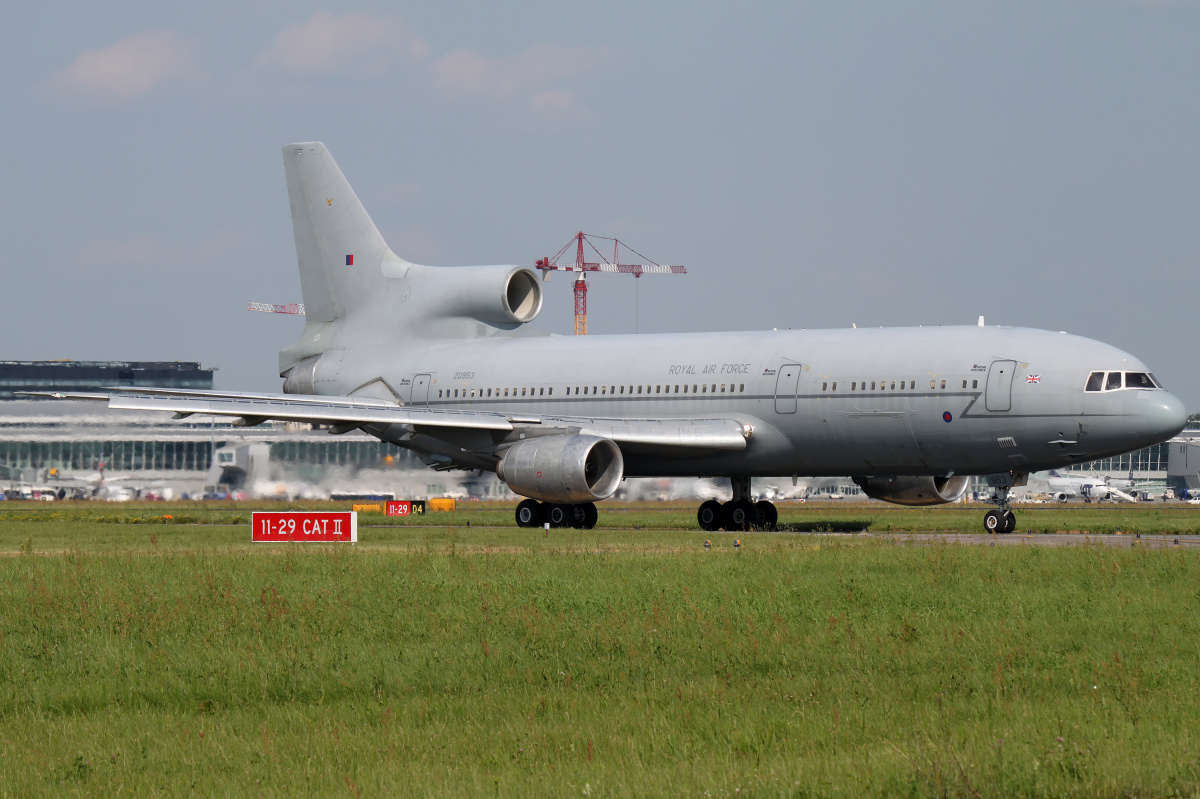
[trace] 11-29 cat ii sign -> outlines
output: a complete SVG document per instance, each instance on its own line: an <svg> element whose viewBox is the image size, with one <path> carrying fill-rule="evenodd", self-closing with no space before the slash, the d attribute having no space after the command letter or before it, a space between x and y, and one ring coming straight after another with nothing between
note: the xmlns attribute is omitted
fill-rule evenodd
<svg viewBox="0 0 1200 799"><path fill-rule="evenodd" d="M258 542L314 541L329 542L348 542L353 543L357 541L357 512L253 512L252 517L252 541Z"/></svg>

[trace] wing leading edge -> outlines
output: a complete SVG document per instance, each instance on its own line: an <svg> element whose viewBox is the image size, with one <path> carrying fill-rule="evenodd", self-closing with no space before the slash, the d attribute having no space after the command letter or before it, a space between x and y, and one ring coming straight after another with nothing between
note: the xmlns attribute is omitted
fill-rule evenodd
<svg viewBox="0 0 1200 799"><path fill-rule="evenodd" d="M720 417L643 419L517 414L483 411L400 406L378 400L306 395L210 392L167 389L112 389L112 394L77 394L29 392L25 395L108 402L110 408L120 410L172 412L179 418L194 415L234 416L246 427L270 420L330 425L336 433L371 425L402 425L434 435L438 427L507 432L529 429L600 436L621 444L645 447L696 448L738 451L745 449L754 427L738 419Z"/></svg>

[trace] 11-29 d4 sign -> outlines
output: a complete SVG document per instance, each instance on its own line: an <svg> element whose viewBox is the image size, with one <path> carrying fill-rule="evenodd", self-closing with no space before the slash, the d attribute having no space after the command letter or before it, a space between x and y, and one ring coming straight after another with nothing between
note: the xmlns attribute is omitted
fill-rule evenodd
<svg viewBox="0 0 1200 799"><path fill-rule="evenodd" d="M257 542L317 541L322 542L357 542L357 512L253 512L252 517L252 541Z"/></svg>

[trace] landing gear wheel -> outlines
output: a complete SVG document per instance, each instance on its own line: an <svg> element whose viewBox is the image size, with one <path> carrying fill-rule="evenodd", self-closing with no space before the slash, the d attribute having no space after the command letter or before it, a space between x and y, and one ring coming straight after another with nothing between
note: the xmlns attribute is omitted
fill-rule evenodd
<svg viewBox="0 0 1200 799"><path fill-rule="evenodd" d="M552 528L559 528L569 526L573 526L574 516L574 506L557 504L547 504L544 509L544 520L549 523Z"/></svg>
<svg viewBox="0 0 1200 799"><path fill-rule="evenodd" d="M989 534L995 533L1002 534L1004 525L1003 514L1000 510L992 509L985 514L984 523L985 531Z"/></svg>
<svg viewBox="0 0 1200 799"><path fill-rule="evenodd" d="M985 514L984 525L986 533L1006 534L1010 534L1015 530L1016 524L1015 516L1011 510L992 509Z"/></svg>
<svg viewBox="0 0 1200 799"><path fill-rule="evenodd" d="M725 528L729 531L749 531L754 519L754 504L747 500L736 500L723 506L726 513Z"/></svg>
<svg viewBox="0 0 1200 799"><path fill-rule="evenodd" d="M774 505L769 501L763 500L754 504L753 526L758 529L767 530L774 530L777 524L778 518L778 512Z"/></svg>
<svg viewBox="0 0 1200 799"><path fill-rule="evenodd" d="M709 532L714 532L718 530L722 527L723 514L721 504L713 500L708 500L701 505L697 513L697 521L702 530Z"/></svg>
<svg viewBox="0 0 1200 799"><path fill-rule="evenodd" d="M585 503L574 506L576 509L577 519L582 514L582 521L576 525L580 529L593 529L596 525L598 521L598 511L594 503Z"/></svg>
<svg viewBox="0 0 1200 799"><path fill-rule="evenodd" d="M515 514L518 527L530 528L540 526L542 522L543 511L542 504L532 499L526 499L518 504Z"/></svg>
<svg viewBox="0 0 1200 799"><path fill-rule="evenodd" d="M1013 533L1016 527L1016 521L1015 514L1011 511L1004 511L1003 528L1000 532L1003 534L1009 534Z"/></svg>

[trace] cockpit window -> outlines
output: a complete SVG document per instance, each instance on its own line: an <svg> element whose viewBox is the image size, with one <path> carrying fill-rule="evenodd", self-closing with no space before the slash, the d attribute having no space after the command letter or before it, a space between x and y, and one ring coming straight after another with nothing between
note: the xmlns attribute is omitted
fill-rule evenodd
<svg viewBox="0 0 1200 799"><path fill-rule="evenodd" d="M1105 390L1114 390L1122 388L1122 373L1118 372L1109 372L1106 381Z"/></svg>
<svg viewBox="0 0 1200 799"><path fill-rule="evenodd" d="M1149 376L1151 380L1157 388L1164 388L1160 381L1158 381L1156 377L1151 373Z"/></svg>
<svg viewBox="0 0 1200 799"><path fill-rule="evenodd" d="M1104 373L1102 372L1092 372L1088 378L1085 390L1089 392L1098 392L1103 389Z"/></svg>
<svg viewBox="0 0 1200 799"><path fill-rule="evenodd" d="M1127 388L1140 389L1151 389L1155 387L1148 373L1128 372L1125 375L1125 385Z"/></svg>

